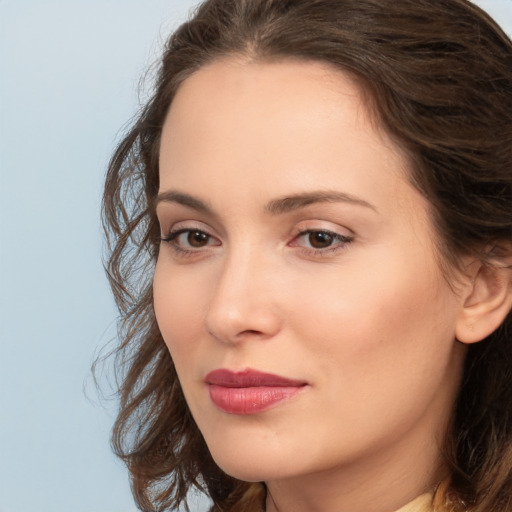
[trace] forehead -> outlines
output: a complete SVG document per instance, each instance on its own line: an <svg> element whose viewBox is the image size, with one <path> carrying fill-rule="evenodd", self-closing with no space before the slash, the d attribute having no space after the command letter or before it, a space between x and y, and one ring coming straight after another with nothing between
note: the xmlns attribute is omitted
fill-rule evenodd
<svg viewBox="0 0 512 512"><path fill-rule="evenodd" d="M217 112L224 110L222 117L237 112L240 120L263 112L268 115L285 111L296 119L303 113L315 112L325 118L339 113L337 107L343 104L344 108L350 107L359 118L365 122L371 118L361 90L354 77L326 63L302 60L287 60L267 62L248 60L232 57L214 61L195 72L180 85L171 105L167 120L179 117L183 123L183 115L192 121L192 116L201 119L202 125L194 127L199 130L207 121L218 122Z"/></svg>
<svg viewBox="0 0 512 512"><path fill-rule="evenodd" d="M218 195L214 182L229 183L238 196L264 195L273 196L318 189L342 187L343 191L355 195L382 195L384 189L389 191L387 199L391 201L395 182L407 181L407 161L402 152L375 122L370 114L360 87L350 75L323 63L307 61L255 62L232 58L217 61L200 69L182 83L172 104L163 129L160 157L161 190L172 188L192 189L201 194Z"/></svg>
<svg viewBox="0 0 512 512"><path fill-rule="evenodd" d="M393 143L377 122L367 103L368 95L364 93L353 76L329 64L316 61L290 60L263 62L232 57L214 61L195 72L180 85L169 110L163 130L164 145L174 140L179 133L196 138L217 135L227 143L238 135L250 135L255 142L270 142L267 136L278 123L289 132L290 139L306 125L311 135L316 131L358 127L358 136L364 135L386 146L392 151L399 153L400 149ZM241 131L237 133L229 132L230 125L238 125Z"/></svg>

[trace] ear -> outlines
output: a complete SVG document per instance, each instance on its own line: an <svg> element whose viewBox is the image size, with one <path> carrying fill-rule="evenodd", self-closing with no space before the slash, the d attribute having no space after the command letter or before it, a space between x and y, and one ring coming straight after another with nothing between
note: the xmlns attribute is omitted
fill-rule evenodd
<svg viewBox="0 0 512 512"><path fill-rule="evenodd" d="M512 270L510 262L493 265L486 265L479 261L474 261L467 267L468 271L466 285L462 297L462 307L457 320L455 333L458 340L463 343L469 344L483 340L498 328L512 308Z"/></svg>

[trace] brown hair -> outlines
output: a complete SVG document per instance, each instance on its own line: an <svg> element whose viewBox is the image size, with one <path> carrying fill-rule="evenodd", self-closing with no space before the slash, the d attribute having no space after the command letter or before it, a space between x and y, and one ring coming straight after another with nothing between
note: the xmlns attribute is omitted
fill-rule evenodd
<svg viewBox="0 0 512 512"><path fill-rule="evenodd" d="M187 490L196 485L213 498L213 511L257 510L263 499L264 487L230 478L215 465L185 402L173 364L156 324L152 303L152 271L158 253L159 235L153 204L159 186L158 163L160 135L167 112L179 85L194 71L220 57L236 54L259 60L302 59L326 62L357 77L385 129L411 158L411 181L430 200L442 260L453 266L461 254L474 254L491 264L501 257L512 237L512 42L488 15L466 0L208 0L199 7L192 18L173 34L166 45L153 95L119 145L111 161L106 181L103 216L110 250L107 271L120 312L120 344L116 352L119 381L120 410L111 437L115 452L128 464L135 498L142 511L168 510L186 501ZM506 512L512 510L512 318L509 314L503 325L485 340L469 347L463 382L454 412L452 429L446 444L446 458L453 475L436 497L441 510L458 510L460 502L475 512Z"/></svg>

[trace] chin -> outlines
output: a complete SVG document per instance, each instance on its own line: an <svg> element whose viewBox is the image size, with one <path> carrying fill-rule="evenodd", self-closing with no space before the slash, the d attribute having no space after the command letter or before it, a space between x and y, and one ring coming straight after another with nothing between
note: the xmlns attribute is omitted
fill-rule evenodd
<svg viewBox="0 0 512 512"><path fill-rule="evenodd" d="M291 476L290 471L293 466L289 461L294 460L274 449L256 446L254 442L251 448L242 449L238 446L231 443L222 443L221 446L214 447L210 447L210 452L216 464L227 474L239 480L250 482L260 482L283 478Z"/></svg>
<svg viewBox="0 0 512 512"><path fill-rule="evenodd" d="M214 460L222 471L232 477L245 482L262 482L282 478L283 476L280 472L270 468L270 464L256 464L243 459L240 455L236 458L227 459L225 456L217 457L213 456Z"/></svg>

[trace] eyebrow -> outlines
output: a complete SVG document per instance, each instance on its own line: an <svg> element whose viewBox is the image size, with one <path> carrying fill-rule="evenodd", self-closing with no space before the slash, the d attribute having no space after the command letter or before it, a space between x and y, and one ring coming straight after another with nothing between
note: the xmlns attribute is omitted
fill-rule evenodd
<svg viewBox="0 0 512 512"><path fill-rule="evenodd" d="M188 194L176 191L164 191L166 192L159 193L156 199L157 206L161 202L174 202L198 211L204 213L213 214L213 209L205 202L195 197Z"/></svg>
<svg viewBox="0 0 512 512"><path fill-rule="evenodd" d="M272 214L281 214L290 212L295 210L300 209L315 203L331 203L340 202L347 203L368 208L377 212L377 208L367 201L346 193L334 191L312 191L314 192L301 193L276 199L269 202L265 209Z"/></svg>
<svg viewBox="0 0 512 512"><path fill-rule="evenodd" d="M311 192L301 193L272 200L265 206L265 211L273 215L277 215L286 213L300 209L316 203L327 203L342 202L365 207L377 212L377 208L367 201L346 193L334 191L315 191ZM203 213L214 214L213 210L209 204L189 194L176 191L166 191L158 194L156 200L156 204L163 202L174 202Z"/></svg>

